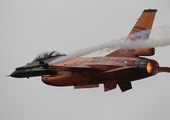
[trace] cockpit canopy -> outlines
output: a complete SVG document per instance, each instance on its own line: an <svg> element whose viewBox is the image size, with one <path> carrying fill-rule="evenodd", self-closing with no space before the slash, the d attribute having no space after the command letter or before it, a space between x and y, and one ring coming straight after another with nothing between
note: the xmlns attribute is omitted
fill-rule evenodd
<svg viewBox="0 0 170 120"><path fill-rule="evenodd" d="M32 61L34 62L47 59L56 57L65 56L67 55L65 54L63 54L56 51L46 51L44 52L43 52L37 55L37 57Z"/></svg>

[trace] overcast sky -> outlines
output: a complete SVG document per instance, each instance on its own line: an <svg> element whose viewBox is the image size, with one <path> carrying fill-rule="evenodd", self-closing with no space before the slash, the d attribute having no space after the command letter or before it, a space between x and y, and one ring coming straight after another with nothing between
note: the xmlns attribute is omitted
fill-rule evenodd
<svg viewBox="0 0 170 120"><path fill-rule="evenodd" d="M104 0L60 0L62 1L54 0L0 0L0 53L1 57L0 68L0 119L5 120L78 120L128 120L170 120L170 75L166 73L161 73L152 77L133 82L133 89L123 93L121 91L118 87L111 91L105 93L102 85L98 88L92 89L74 90L73 87L54 87L43 84L40 77L25 79L27 78L20 79L4 77L14 71L15 68L24 65L32 60L41 52L47 50L55 50L66 54L79 49L96 45L114 39L123 37L127 35L145 8L146 9L151 8L158 9L154 23L153 28L170 24L170 0ZM170 66L170 58L169 54L170 50L170 46L166 46L168 47L156 48L156 54L152 57L147 57L157 60L161 66Z"/></svg>

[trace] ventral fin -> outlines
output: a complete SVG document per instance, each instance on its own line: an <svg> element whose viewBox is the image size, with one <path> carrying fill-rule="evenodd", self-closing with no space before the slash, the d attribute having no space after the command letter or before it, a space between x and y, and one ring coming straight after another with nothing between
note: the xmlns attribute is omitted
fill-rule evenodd
<svg viewBox="0 0 170 120"><path fill-rule="evenodd" d="M117 80L108 80L104 81L104 91L106 92L110 90L115 89L117 84Z"/></svg>
<svg viewBox="0 0 170 120"><path fill-rule="evenodd" d="M130 89L132 89L132 86L130 81L126 81L128 82L122 82L118 83L119 86L122 92L124 92Z"/></svg>

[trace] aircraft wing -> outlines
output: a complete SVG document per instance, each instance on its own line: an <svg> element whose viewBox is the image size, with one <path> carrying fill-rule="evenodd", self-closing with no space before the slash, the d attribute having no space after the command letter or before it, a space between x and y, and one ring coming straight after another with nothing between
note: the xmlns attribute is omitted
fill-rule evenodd
<svg viewBox="0 0 170 120"><path fill-rule="evenodd" d="M96 68L92 68L88 66L49 66L49 69L55 69L56 71L63 70L77 71L100 71L100 69Z"/></svg>
<svg viewBox="0 0 170 120"><path fill-rule="evenodd" d="M93 64L86 66L73 66L67 67L69 66L51 66L50 69L63 70L78 71L78 72L82 71L89 72L102 72L100 73L107 76L111 75L113 76L117 74L117 73L121 74L121 72L124 73L124 72L130 70L128 69L133 69L137 67L133 66L119 66L103 65L98 65L96 64L92 65ZM104 85L104 90L105 92L116 88L117 85L117 83L120 88L122 92L126 91L132 88L131 83L130 81L126 81L120 82L119 80L115 79L107 79L103 81ZM88 88L92 88L99 87L99 84L90 84L86 85L82 85L74 86L75 89ZM111 67L110 68L110 69L107 68Z"/></svg>
<svg viewBox="0 0 170 120"><path fill-rule="evenodd" d="M116 72L120 71L118 72L123 71L121 72L131 69L136 68L136 66L122 66L124 67L120 67L116 69L112 69L107 71L101 72L104 73L110 73Z"/></svg>
<svg viewBox="0 0 170 120"><path fill-rule="evenodd" d="M89 64L85 66L52 66L54 65L47 67L50 69L55 69L56 71L61 70L66 70L81 71L96 71L105 72L103 71L107 72L107 70L113 70L111 71L118 69L118 68L122 68L122 64L115 65L101 64Z"/></svg>

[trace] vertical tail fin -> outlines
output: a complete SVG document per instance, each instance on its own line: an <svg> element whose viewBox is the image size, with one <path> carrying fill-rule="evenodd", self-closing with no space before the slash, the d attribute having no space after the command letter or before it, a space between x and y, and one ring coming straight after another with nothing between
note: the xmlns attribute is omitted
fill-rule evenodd
<svg viewBox="0 0 170 120"><path fill-rule="evenodd" d="M143 31L147 30L149 32L147 33L149 36L150 32L150 31L152 27L155 15L157 11L156 9L146 9L148 10L144 10L140 17L134 26L129 34L130 35Z"/></svg>
<svg viewBox="0 0 170 120"><path fill-rule="evenodd" d="M143 11L143 12L134 26L130 32L126 40L124 41L132 40L130 41L135 41L141 39L148 40L150 33L152 27L156 12L157 12L157 9L147 9ZM115 56L120 57L130 57L145 56L149 56L154 54L154 50L156 49L153 48L149 48L145 49L137 49L125 50L121 50L119 49L107 55L109 57Z"/></svg>

